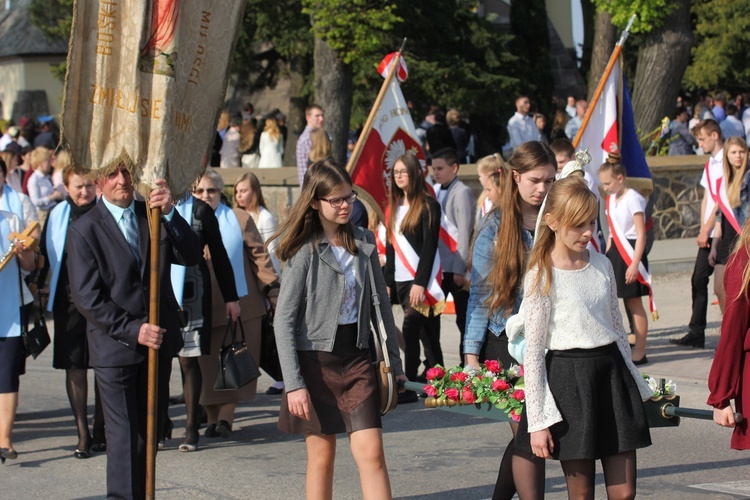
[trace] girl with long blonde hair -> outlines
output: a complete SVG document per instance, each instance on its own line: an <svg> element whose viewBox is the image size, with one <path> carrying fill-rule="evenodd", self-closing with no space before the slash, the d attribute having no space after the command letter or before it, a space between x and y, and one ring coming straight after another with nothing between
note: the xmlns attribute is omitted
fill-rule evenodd
<svg viewBox="0 0 750 500"><path fill-rule="evenodd" d="M725 310L726 296L724 278L727 261L738 236L738 231L734 228L734 223L741 227L750 209L750 201L748 197L748 187L750 183L750 173L747 168L748 162L748 148L744 139L737 137L730 137L724 144L723 162L724 166L724 176L720 190L725 190L728 207L722 207L722 214L717 219L713 235L711 251L709 255L709 263L714 266L714 290L719 300L719 304L723 315ZM725 208L733 212L730 214L723 214Z"/></svg>
<svg viewBox="0 0 750 500"><path fill-rule="evenodd" d="M537 140L521 144L500 173L504 178L500 202L482 221L478 228L472 252L471 288L467 311L467 325L464 337L465 365L478 368L481 361L498 359L505 368L517 363L508 352L508 339L505 330L508 317L518 312L522 297L521 285L533 239L533 233L542 201L555 180L556 167L555 156L548 146ZM530 495L544 495L544 461L522 450L516 450L512 439L507 446L501 462L494 493L493 499L510 499L515 495L517 487ZM517 468L523 472L523 486L514 482L514 472ZM514 437L519 424L512 422L511 427Z"/></svg>
<svg viewBox="0 0 750 500"><path fill-rule="evenodd" d="M647 418L642 402L650 398L652 392L631 359L629 346L619 310L614 273L608 258L586 248L595 233L598 204L595 196L581 178L572 176L555 182L549 192L524 281L525 336L527 344L524 371L526 400L514 446L542 459L561 460L570 498L594 498L595 460L601 459L609 498L634 498L636 491L636 449L651 445ZM539 494L527 494L523 489L524 477L514 458L514 473L521 498L542 498Z"/></svg>
<svg viewBox="0 0 750 500"><path fill-rule="evenodd" d="M282 137L275 117L266 117L264 129L260 136L259 148L260 156L259 168L277 168L282 166L282 160L284 148L284 142Z"/></svg>

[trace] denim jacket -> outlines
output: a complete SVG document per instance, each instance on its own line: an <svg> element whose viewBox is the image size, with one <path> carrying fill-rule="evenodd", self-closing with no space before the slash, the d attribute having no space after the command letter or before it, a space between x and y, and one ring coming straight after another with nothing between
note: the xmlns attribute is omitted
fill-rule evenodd
<svg viewBox="0 0 750 500"><path fill-rule="evenodd" d="M740 227L743 226L748 216L748 212L750 211L750 170L748 170L743 177L740 189L740 205L733 208L734 215Z"/></svg>
<svg viewBox="0 0 750 500"><path fill-rule="evenodd" d="M487 299L492 292L487 280L493 265L495 242L500 225L501 215L499 210L492 210L480 223L480 227L475 240L472 255L471 286L467 310L467 323L464 339L464 353L479 355L485 340L486 331L489 329L495 336L499 336L504 331L507 319L512 314L517 313L523 296L522 289L522 282L517 286L515 302L512 311L500 308L492 315L486 305ZM533 241L532 233L523 228L523 241L529 251L532 247Z"/></svg>

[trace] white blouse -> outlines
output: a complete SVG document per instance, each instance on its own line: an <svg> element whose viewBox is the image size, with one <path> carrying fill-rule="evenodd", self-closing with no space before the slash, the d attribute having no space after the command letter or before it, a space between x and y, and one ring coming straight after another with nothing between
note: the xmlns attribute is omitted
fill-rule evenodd
<svg viewBox="0 0 750 500"><path fill-rule="evenodd" d="M257 217L252 214L250 214L254 221L264 243L276 232L277 225L274 216L264 207L261 206ZM278 243L278 239L274 239L268 246L268 251L270 255L273 266L278 275L280 271L280 265L275 253Z"/></svg>
<svg viewBox="0 0 750 500"><path fill-rule="evenodd" d="M345 277L345 289L341 304L340 304L338 324L343 325L357 323L358 319L357 294L356 284L355 263L354 256L347 251L345 247L331 245L330 247Z"/></svg>
<svg viewBox="0 0 750 500"><path fill-rule="evenodd" d="M544 350L592 349L615 342L644 400L651 396L651 391L631 359L631 354L618 305L616 285L613 271L609 260L603 255L589 251L590 262L581 270L562 270L553 268L553 282L548 296L543 296L536 290L530 293L538 271L537 267L528 272L524 284L525 333L527 344L525 371L526 408L529 432L542 430L563 420L550 390L547 378Z"/></svg>
<svg viewBox="0 0 750 500"><path fill-rule="evenodd" d="M614 199L613 207L614 205L613 213L609 215L616 221L623 232L626 239L631 240L636 239L637 235L634 223L634 214L641 213L645 215L646 202L645 198L632 188L628 188L619 200ZM610 232L610 238L613 238Z"/></svg>

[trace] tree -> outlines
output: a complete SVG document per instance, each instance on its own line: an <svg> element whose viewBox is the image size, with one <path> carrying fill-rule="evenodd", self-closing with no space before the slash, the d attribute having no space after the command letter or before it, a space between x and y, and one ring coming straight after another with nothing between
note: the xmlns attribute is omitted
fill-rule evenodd
<svg viewBox="0 0 750 500"><path fill-rule="evenodd" d="M636 126L639 130L648 131L656 127L663 117L672 114L682 79L689 61L692 38L690 22L690 0L676 0L667 3L662 0L593 0L599 10L608 12L612 17L612 24L623 30L633 12L638 14L638 18L634 24L631 31L639 48L637 61L635 83L633 91L633 104Z"/></svg>
<svg viewBox="0 0 750 500"><path fill-rule="evenodd" d="M616 43L617 37L617 32L616 28L612 23L611 15L606 10L601 10L595 14L594 38L590 63L590 70L588 82L588 100L590 101L603 74Z"/></svg>
<svg viewBox="0 0 750 500"><path fill-rule="evenodd" d="M701 0L693 2L693 15L697 22L694 31L696 42L692 52L693 60L685 73L685 85L693 89L701 89L724 88L731 91L745 91L750 85L750 53L746 50L750 43L750 0Z"/></svg>
<svg viewBox="0 0 750 500"><path fill-rule="evenodd" d="M315 100L326 111L326 129L332 137L333 156L341 162L345 160L353 97L353 64L366 57L371 57L381 51L387 32L392 30L401 19L394 13L395 6L387 0L303 0L303 12L310 15L315 40L314 47L315 75Z"/></svg>
<svg viewBox="0 0 750 500"><path fill-rule="evenodd" d="M53 1L45 0L32 0L29 6L29 12L32 23L40 29L44 35L51 40L68 42L71 28L73 7L73 0L57 0ZM64 62L56 65L52 65L52 72L60 81L64 80L66 68L66 63Z"/></svg>

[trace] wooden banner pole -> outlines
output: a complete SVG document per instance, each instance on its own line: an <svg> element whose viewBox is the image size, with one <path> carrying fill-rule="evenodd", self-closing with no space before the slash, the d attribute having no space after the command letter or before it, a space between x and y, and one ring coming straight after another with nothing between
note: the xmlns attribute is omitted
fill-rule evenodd
<svg viewBox="0 0 750 500"><path fill-rule="evenodd" d="M616 45L606 67L602 77L599 82L580 127L573 141L574 148L578 148L582 136L590 120L592 114L601 95L614 66L617 62L622 51L622 47L626 41L633 23L636 18L636 14L633 14L631 17L627 26L623 32L620 39Z"/></svg>
<svg viewBox="0 0 750 500"><path fill-rule="evenodd" d="M147 419L146 450L146 499L151 500L155 499L155 487L156 471L158 396L158 350L149 348L148 357ZM149 288L149 324L159 325L159 313L160 285L159 274L161 219L161 209L149 207L149 226L150 242L149 251L150 265Z"/></svg>
<svg viewBox="0 0 750 500"><path fill-rule="evenodd" d="M392 61L390 68L364 126L362 132L359 137L346 168L349 173L351 173L358 161L363 149L365 141L369 134L373 126L378 111L381 105L387 91L391 83L397 72L403 50L407 39L404 38L401 47Z"/></svg>

